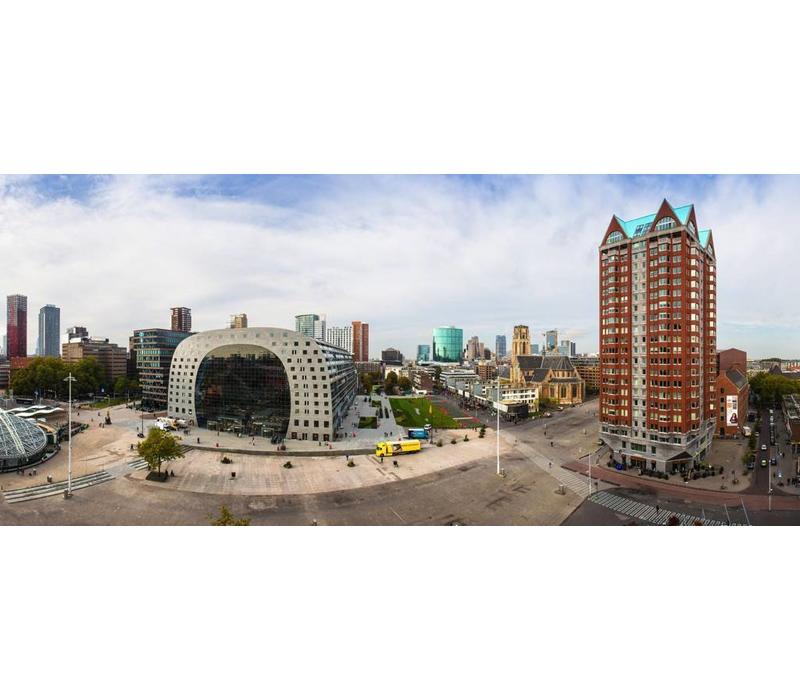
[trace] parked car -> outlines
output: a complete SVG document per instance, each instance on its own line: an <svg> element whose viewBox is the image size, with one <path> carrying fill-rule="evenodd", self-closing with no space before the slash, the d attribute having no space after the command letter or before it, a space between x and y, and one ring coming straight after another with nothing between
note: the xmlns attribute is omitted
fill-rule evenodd
<svg viewBox="0 0 800 700"><path fill-rule="evenodd" d="M770 459L770 465L773 466L777 466L777 459L773 457L773 458Z"/></svg>
<svg viewBox="0 0 800 700"><path fill-rule="evenodd" d="M767 467L767 461L766 459L762 459L761 462L761 467Z"/></svg>

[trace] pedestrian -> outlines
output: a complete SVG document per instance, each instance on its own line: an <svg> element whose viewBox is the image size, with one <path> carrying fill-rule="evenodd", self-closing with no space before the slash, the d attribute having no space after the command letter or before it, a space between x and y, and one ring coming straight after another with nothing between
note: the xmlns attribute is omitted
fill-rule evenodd
<svg viewBox="0 0 800 700"><path fill-rule="evenodd" d="M657 503L655 507L657 516L659 514L660 508L659 504Z"/></svg>
<svg viewBox="0 0 800 700"><path fill-rule="evenodd" d="M197 444L200 444L200 439L201 438L197 437Z"/></svg>

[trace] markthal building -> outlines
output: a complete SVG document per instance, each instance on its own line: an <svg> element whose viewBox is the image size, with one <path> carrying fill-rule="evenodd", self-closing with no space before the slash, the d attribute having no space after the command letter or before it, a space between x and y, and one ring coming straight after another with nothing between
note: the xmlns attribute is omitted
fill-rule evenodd
<svg viewBox="0 0 800 700"><path fill-rule="evenodd" d="M43 430L34 423L26 419L0 409L0 472L15 469L39 462L44 455L47 443L47 438Z"/></svg>
<svg viewBox="0 0 800 700"><path fill-rule="evenodd" d="M168 415L204 429L270 438L275 437L297 440L334 441L344 419L354 400L357 386L357 375L352 356L348 351L294 331L276 328L241 328L201 332L188 337L177 346L171 361L168 394Z"/></svg>

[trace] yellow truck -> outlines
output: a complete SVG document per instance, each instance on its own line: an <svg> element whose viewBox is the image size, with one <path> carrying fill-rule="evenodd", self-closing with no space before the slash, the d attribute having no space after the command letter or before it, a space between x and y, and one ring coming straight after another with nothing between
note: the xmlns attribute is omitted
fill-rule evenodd
<svg viewBox="0 0 800 700"><path fill-rule="evenodd" d="M376 446L375 455L379 457L385 456L388 457L417 452L421 451L421 442L417 439L400 439L402 440L378 442Z"/></svg>

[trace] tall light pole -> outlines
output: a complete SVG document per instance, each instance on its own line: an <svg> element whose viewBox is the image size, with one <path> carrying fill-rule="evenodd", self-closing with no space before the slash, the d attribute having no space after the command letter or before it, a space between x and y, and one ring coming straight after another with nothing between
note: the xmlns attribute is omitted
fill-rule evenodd
<svg viewBox="0 0 800 700"><path fill-rule="evenodd" d="M65 498L71 498L72 494L71 487L72 457L71 447L72 429L71 421L72 409L71 387L75 379L70 373L67 378L63 379L68 383L68 473L67 490L65 494Z"/></svg>
<svg viewBox="0 0 800 700"><path fill-rule="evenodd" d="M497 380L497 397L496 416L497 420L496 425L496 445L497 475L500 476L502 475L500 464L500 408L500 378L498 375Z"/></svg>

